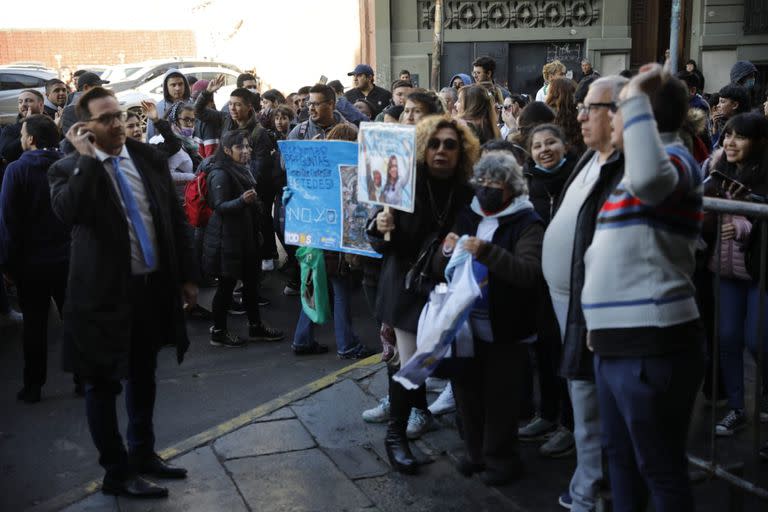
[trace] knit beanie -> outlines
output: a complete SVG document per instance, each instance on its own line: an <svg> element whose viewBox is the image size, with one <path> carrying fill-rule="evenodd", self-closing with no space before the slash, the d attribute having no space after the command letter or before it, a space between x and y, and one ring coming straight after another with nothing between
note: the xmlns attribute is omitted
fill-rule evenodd
<svg viewBox="0 0 768 512"><path fill-rule="evenodd" d="M733 66L730 71L730 77L731 83L735 84L750 74L757 73L756 67L749 61L737 61Z"/></svg>
<svg viewBox="0 0 768 512"><path fill-rule="evenodd" d="M193 101L197 99L200 94L205 90L206 90L209 83L209 80L202 79L197 81L192 85L191 90L191 97Z"/></svg>

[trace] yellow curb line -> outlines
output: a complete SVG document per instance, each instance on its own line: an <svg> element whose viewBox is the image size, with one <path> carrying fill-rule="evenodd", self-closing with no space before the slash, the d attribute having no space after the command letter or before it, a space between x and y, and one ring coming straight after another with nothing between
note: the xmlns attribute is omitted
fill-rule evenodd
<svg viewBox="0 0 768 512"><path fill-rule="evenodd" d="M309 396L336 383L343 375L357 369L373 366L381 361L379 353L333 372L303 386L286 393L257 407L180 442L160 452L159 455L166 460L174 458L236 430L289 404ZM101 479L86 483L55 497L28 510L28 512L42 512L57 511L75 503L98 491L101 487Z"/></svg>

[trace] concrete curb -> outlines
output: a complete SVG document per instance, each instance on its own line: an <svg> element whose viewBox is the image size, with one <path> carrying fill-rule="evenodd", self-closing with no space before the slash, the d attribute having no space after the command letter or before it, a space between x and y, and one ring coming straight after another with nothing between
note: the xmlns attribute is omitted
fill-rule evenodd
<svg viewBox="0 0 768 512"><path fill-rule="evenodd" d="M292 403L305 398L338 382L348 373L373 366L380 362L380 354L376 354L333 372L303 386L293 390L189 438L183 440L159 452L160 456L167 460L173 459L234 431L256 420ZM98 491L101 486L101 479L97 479L76 487L69 491L54 497L29 509L28 512L53 512L58 511L77 502Z"/></svg>

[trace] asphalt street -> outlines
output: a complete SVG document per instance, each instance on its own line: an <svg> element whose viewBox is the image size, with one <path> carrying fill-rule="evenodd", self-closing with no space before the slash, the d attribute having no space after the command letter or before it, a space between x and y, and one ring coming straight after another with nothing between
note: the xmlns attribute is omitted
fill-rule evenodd
<svg viewBox="0 0 768 512"><path fill-rule="evenodd" d="M291 352L290 345L299 310L299 298L282 296L282 282L278 273L271 273L265 281L262 295L270 299L273 304L261 309L265 322L286 332L286 341L274 343L252 343L241 349L214 347L208 344L208 322L190 320L188 327L192 344L182 365L176 365L174 349L164 349L159 355L158 392L155 416L156 447L163 449L353 362L336 358L332 322L316 330L318 342L330 344L329 354L297 357ZM22 354L19 328L0 328L0 469L0 511L23 510L102 475L86 422L83 399L74 394L71 376L61 371L61 348L57 338L58 322L53 320L50 330L48 380L43 390L43 401L30 406L16 400L16 393L22 385ZM352 302L354 325L359 336L371 348L379 348L378 335L364 298L358 288ZM245 316L230 316L230 328L245 336L247 328ZM201 304L209 306L214 289L202 289ZM123 404L119 403L120 423L124 433L126 423Z"/></svg>

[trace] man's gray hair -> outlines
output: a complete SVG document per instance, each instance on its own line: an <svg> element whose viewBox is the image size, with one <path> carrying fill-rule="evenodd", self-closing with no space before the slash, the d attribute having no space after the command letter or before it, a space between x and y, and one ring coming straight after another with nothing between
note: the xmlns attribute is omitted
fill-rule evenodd
<svg viewBox="0 0 768 512"><path fill-rule="evenodd" d="M444 93L448 93L451 97L454 102L458 99L457 90L452 87L443 87L439 92L440 94Z"/></svg>
<svg viewBox="0 0 768 512"><path fill-rule="evenodd" d="M504 182L515 198L528 192L528 187L521 168L516 159L509 151L489 151L484 153L474 166L472 182L481 178L488 180Z"/></svg>
<svg viewBox="0 0 768 512"><path fill-rule="evenodd" d="M613 102L617 102L621 91L630 80L626 78L618 75L612 75L599 78L590 84L590 90L598 88L607 89L611 91Z"/></svg>
<svg viewBox="0 0 768 512"><path fill-rule="evenodd" d="M591 66L592 65L589 59L584 58L584 59L581 60L581 64L587 64Z"/></svg>

